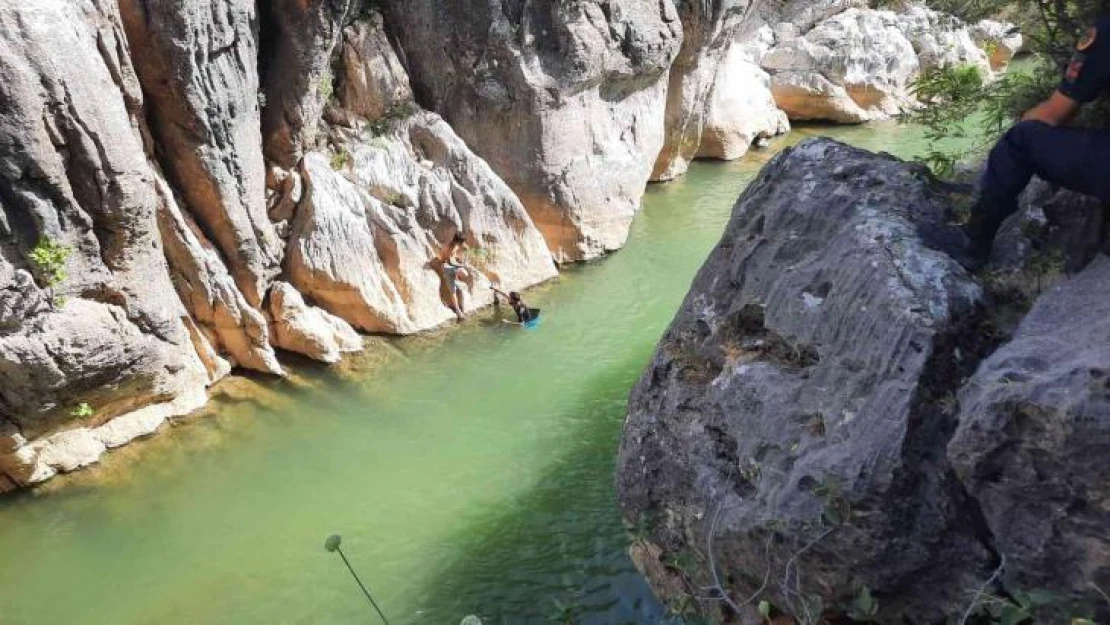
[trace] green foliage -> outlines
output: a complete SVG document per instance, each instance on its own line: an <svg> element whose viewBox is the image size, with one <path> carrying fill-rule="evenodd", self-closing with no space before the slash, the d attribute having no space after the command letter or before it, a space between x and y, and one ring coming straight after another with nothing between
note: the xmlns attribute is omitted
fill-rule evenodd
<svg viewBox="0 0 1110 625"><path fill-rule="evenodd" d="M96 414L94 410L88 403L82 402L75 407L70 413L72 417L81 418L90 417Z"/></svg>
<svg viewBox="0 0 1110 625"><path fill-rule="evenodd" d="M871 622L878 613L878 602L874 598L868 585L864 585L859 590L851 608L849 615L853 620L861 622Z"/></svg>
<svg viewBox="0 0 1110 625"><path fill-rule="evenodd" d="M413 115L417 112L417 107L412 101L405 101L394 104L384 112L382 116L374 120L369 123L369 130L374 137L379 137L388 133L392 130L396 122L407 118Z"/></svg>
<svg viewBox="0 0 1110 625"><path fill-rule="evenodd" d="M812 493L824 502L824 508L821 519L824 524L830 526L840 525L849 522L851 518L851 505L843 495L843 491L839 479L834 476L828 476L814 486Z"/></svg>
<svg viewBox="0 0 1110 625"><path fill-rule="evenodd" d="M324 73L319 82L317 92L322 101L326 103L331 99L334 92L333 76L330 70Z"/></svg>
<svg viewBox="0 0 1110 625"><path fill-rule="evenodd" d="M1019 24L1033 63L1011 71L994 82L975 81L973 69L949 67L927 71L920 76L914 89L926 107L907 116L908 120L924 124L931 147L921 158L939 176L950 176L956 163L986 151L1010 125L1018 120L1022 114L1051 93L1059 80L1062 69L1074 51L1076 42L1098 15L1100 0L927 0L931 8L951 13L969 22L988 17L999 17ZM1090 108L1093 114L1080 121L1089 125L1104 125L1110 118L1110 103L1101 101ZM945 143L956 138L971 139L971 148L957 149ZM892 6L899 2L882 1L877 4Z"/></svg>
<svg viewBox="0 0 1110 625"><path fill-rule="evenodd" d="M760 615L765 619L770 619L773 609L772 605L766 600L761 600L758 605L758 610Z"/></svg>
<svg viewBox="0 0 1110 625"><path fill-rule="evenodd" d="M337 171L345 169L351 162L351 157L346 151L340 150L331 155L330 163L332 168Z"/></svg>
<svg viewBox="0 0 1110 625"><path fill-rule="evenodd" d="M973 154L985 152L1018 117L1024 111L1031 107L1046 93L1051 91L1051 75L1035 65L1032 72L1011 72L992 82L985 82L977 67L952 67L931 69L922 73L912 87L912 92L926 106L905 116L908 120L923 125L930 148L922 159L937 176L950 177L957 163ZM955 139L970 139L963 148L954 148L949 144Z"/></svg>
<svg viewBox="0 0 1110 625"><path fill-rule="evenodd" d="M1035 589L1028 591L1014 590L1007 596L999 596L988 594L982 596L972 612L977 618L974 622L992 625L1023 625L1036 622L1069 623L1073 625L1086 625L1093 622L1087 617L1076 615L1085 613L1086 608L1056 593L1041 589Z"/></svg>
<svg viewBox="0 0 1110 625"><path fill-rule="evenodd" d="M572 604L565 603L557 599L552 599L552 610L548 618L549 622L561 625L574 625L577 621L577 608Z"/></svg>
<svg viewBox="0 0 1110 625"><path fill-rule="evenodd" d="M66 264L72 252L71 248L61 245L47 237L43 236L29 254L29 259L41 275L49 287L55 287L67 279Z"/></svg>
<svg viewBox="0 0 1110 625"><path fill-rule="evenodd" d="M675 554L669 554L664 562L665 566L682 574L688 578L692 578L699 565L699 560L692 550L688 549L684 549Z"/></svg>

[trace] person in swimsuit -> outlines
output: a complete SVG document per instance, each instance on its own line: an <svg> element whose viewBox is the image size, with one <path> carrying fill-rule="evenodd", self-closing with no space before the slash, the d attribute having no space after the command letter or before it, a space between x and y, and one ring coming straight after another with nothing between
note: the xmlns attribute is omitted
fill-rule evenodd
<svg viewBox="0 0 1110 625"><path fill-rule="evenodd" d="M464 248L466 240L464 235L460 232L455 234L451 241L447 244L441 253L439 259L442 267L443 277L448 293L448 304L459 320L464 320L466 315L463 305L463 294L460 281L464 282L472 279L471 271L458 257L458 253Z"/></svg>

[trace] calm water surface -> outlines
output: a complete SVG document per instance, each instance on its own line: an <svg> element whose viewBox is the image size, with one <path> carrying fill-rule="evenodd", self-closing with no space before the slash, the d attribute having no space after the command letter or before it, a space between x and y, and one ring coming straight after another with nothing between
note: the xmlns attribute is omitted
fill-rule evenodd
<svg viewBox="0 0 1110 625"><path fill-rule="evenodd" d="M737 196L773 152L808 135L829 134L858 145L912 157L924 148L917 129L876 124L867 128L802 129L737 163L697 163L681 181L650 188L626 249L601 262L567 270L559 280L530 293L529 302L546 310L542 328L529 332L494 321L491 312L453 331L394 342L374 341L368 354L333 370L302 363L291 381L233 380L203 414L163 430L162 435L112 454L100 468L56 481L38 492L0 499L0 623L7 625L302 624L375 622L371 612L338 558L322 549L327 533L342 533L345 550L395 624L454 624L471 612L491 623L543 623L569 605L582 623L664 623L663 612L631 565L614 495L613 471L626 397L708 252L718 239Z"/></svg>

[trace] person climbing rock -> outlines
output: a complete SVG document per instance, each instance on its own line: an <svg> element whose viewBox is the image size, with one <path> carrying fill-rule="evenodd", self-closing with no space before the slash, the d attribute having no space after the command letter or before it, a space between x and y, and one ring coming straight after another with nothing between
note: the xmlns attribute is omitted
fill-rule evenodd
<svg viewBox="0 0 1110 625"><path fill-rule="evenodd" d="M444 283L447 291L448 305L460 321L465 320L466 314L463 305L463 292L460 282L466 283L473 280L473 271L458 257L465 246L466 239L462 232L457 232L443 249L439 257Z"/></svg>
<svg viewBox="0 0 1110 625"><path fill-rule="evenodd" d="M528 307L523 301L519 293L514 291L507 293L492 286L490 287L495 293L495 303L498 302L497 296L505 298L509 303L517 317L517 323L527 327L533 327L538 321L541 310Z"/></svg>
<svg viewBox="0 0 1110 625"><path fill-rule="evenodd" d="M977 265L989 258L995 236L1004 220L1017 211L1019 196L1034 174L1057 186L1096 197L1107 204L1110 198L1110 131L1078 128L1063 126L1073 119L1083 104L1091 102L1110 85L1110 13L1104 13L1080 40L1057 89L1050 97L1024 114L1022 121L1009 130L993 148L980 182L979 196L964 230L971 243L971 253Z"/></svg>

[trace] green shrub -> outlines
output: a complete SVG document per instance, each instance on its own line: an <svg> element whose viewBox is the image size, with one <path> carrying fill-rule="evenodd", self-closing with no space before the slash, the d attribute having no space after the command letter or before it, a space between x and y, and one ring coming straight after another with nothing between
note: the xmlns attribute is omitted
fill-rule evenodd
<svg viewBox="0 0 1110 625"><path fill-rule="evenodd" d="M72 249L56 242L43 235L39 240L35 247L31 250L28 256L31 262L50 288L57 286L67 279L66 263L72 253Z"/></svg>
<svg viewBox="0 0 1110 625"><path fill-rule="evenodd" d="M95 413L94 409L87 403L83 402L75 407L71 412L71 416L78 418L84 418L93 416Z"/></svg>
<svg viewBox="0 0 1110 625"><path fill-rule="evenodd" d="M332 154L330 161L331 166L333 169L338 171L346 168L351 162L351 156L345 151L341 150Z"/></svg>
<svg viewBox="0 0 1110 625"><path fill-rule="evenodd" d="M416 113L418 109L414 103L410 101L403 101L395 104L388 108L379 118L369 122L369 127L371 134L375 137L379 137L388 133L394 128L396 122L410 117Z"/></svg>
<svg viewBox="0 0 1110 625"><path fill-rule="evenodd" d="M1033 62L990 82L976 80L977 72L968 68L949 67L922 72L913 89L926 107L906 116L908 120L924 125L930 148L921 158L940 176L951 175L954 164L974 154L982 154L1026 111L1053 91L1082 34L1095 20L1099 12L1100 0L929 0L925 3L932 8L952 13L970 23L988 16L1013 21L1020 27ZM1110 123L1110 103L1105 99L1088 108L1088 113L1080 121L1082 125L1104 126ZM954 148L947 140L956 138L972 139L970 148ZM876 4L891 6L899 2L883 1Z"/></svg>

